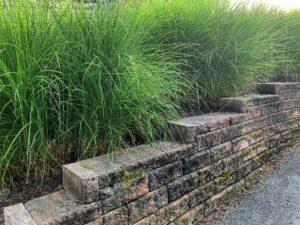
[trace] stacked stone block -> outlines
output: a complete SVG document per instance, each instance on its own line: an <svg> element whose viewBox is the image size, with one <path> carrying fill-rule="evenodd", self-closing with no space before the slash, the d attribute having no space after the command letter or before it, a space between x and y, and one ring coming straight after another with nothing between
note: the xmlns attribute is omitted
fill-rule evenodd
<svg viewBox="0 0 300 225"><path fill-rule="evenodd" d="M48 225L76 224L103 225L186 225L190 222L195 224L213 211L256 174L257 170L277 152L293 146L297 143L300 135L300 83L269 83L258 85L258 91L264 95L255 95L232 98L221 99L221 112L198 116L170 122L170 128L177 142L160 142L149 146L145 145L119 151L114 154L102 156L63 166L63 182L64 190L21 204L5 208L5 218L6 224L13 225L25 224Z"/></svg>

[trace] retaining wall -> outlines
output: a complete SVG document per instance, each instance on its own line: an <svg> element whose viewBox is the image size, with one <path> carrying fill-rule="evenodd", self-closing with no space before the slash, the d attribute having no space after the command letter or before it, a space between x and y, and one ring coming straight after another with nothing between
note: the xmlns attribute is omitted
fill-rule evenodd
<svg viewBox="0 0 300 225"><path fill-rule="evenodd" d="M11 225L25 224L30 225L66 225L70 224L107 225L186 225L190 222L195 223L214 210L233 193L243 187L245 183L254 176L259 167L269 160L274 153L294 146L298 141L300 134L300 83L269 83L258 85L258 92L264 95L256 95L221 99L221 112L194 117L185 118L179 121L170 122L170 128L178 142L174 143L161 142L150 146L145 145L119 151L112 155L99 157L63 166L63 182L64 190L21 204L5 208L5 223Z"/></svg>

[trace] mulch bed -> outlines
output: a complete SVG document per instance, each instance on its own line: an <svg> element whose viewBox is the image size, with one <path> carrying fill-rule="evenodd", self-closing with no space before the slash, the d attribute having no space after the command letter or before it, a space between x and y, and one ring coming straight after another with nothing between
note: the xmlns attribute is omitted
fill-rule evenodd
<svg viewBox="0 0 300 225"><path fill-rule="evenodd" d="M19 203L25 203L30 200L38 197L43 196L56 191L60 190L62 187L62 178L61 174L56 174L58 175L53 175L53 177L49 177L44 180L42 184L38 184L33 182L30 182L26 184L16 184L14 188L12 188L9 190L5 189L1 191L0 192L0 225L4 225L3 212L3 208L7 206Z"/></svg>

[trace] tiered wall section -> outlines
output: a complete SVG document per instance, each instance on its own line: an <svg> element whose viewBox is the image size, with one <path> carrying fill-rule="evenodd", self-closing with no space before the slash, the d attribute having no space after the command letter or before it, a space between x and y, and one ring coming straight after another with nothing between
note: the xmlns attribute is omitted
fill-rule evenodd
<svg viewBox="0 0 300 225"><path fill-rule="evenodd" d="M179 121L170 122L170 128L178 142L174 143L159 142L150 147L146 145L120 151L112 155L107 155L63 166L63 182L64 190L21 204L5 208L5 221L7 225L67 225L71 224L78 225L186 225L190 222L195 223L217 208L219 203L224 201L228 198L254 176L259 167L269 160L274 153L294 146L298 141L300 134L300 83L268 83L258 85L258 91L265 95L256 95L233 98L221 99L222 112L193 117L185 118Z"/></svg>

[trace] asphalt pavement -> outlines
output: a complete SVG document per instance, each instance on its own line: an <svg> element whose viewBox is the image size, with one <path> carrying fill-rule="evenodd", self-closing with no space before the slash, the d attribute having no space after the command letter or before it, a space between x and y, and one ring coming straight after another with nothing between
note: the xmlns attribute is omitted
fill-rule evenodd
<svg viewBox="0 0 300 225"><path fill-rule="evenodd" d="M219 225L300 225L300 147L291 155L287 161L280 162L278 169L266 176L264 183L253 188L251 193L242 198L239 203L235 207L225 214Z"/></svg>

